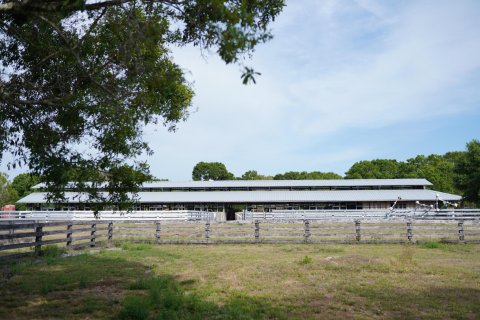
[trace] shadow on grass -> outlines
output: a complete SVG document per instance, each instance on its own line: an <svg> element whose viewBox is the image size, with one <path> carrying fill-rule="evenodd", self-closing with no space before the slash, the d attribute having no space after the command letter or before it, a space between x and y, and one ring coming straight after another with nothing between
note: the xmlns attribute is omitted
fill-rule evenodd
<svg viewBox="0 0 480 320"><path fill-rule="evenodd" d="M190 292L191 288L195 285L195 281L188 279L180 282L170 275L158 276L150 276L150 270L140 260L130 261L122 258L122 254L98 254L94 255L85 254L77 256L64 258L49 257L49 259L24 261L20 264L8 266L10 273L9 279L5 279L0 289L2 300L0 304L0 319L28 318L45 319L59 318L78 319L88 318L103 319L263 319L282 318L281 314L266 301L242 295L235 295L226 299L226 303L220 306ZM164 259L177 259L174 255Z"/></svg>
<svg viewBox="0 0 480 320"><path fill-rule="evenodd" d="M228 300L227 303L220 306L214 303L206 301L197 295L190 293L186 290L193 283L188 281L179 282L172 276L167 275L165 276L157 276L141 279L130 286L130 292L126 297L122 304L122 309L119 314L119 318L124 320L131 319L263 319L282 318L280 311L271 307L266 299L253 298L245 295L235 295Z"/></svg>

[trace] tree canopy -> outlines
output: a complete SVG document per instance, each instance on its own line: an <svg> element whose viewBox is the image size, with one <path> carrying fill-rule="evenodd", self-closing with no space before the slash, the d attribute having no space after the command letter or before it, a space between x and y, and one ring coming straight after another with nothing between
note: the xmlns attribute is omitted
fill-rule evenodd
<svg viewBox="0 0 480 320"><path fill-rule="evenodd" d="M462 190L464 190L464 197L467 202L474 203L478 206L480 206L480 141L475 139L468 143L467 144L467 150L465 153L464 157L460 158L455 167L455 172L457 173L456 186Z"/></svg>
<svg viewBox="0 0 480 320"><path fill-rule="evenodd" d="M194 167L192 173L192 179L195 181L221 180L235 180L235 176L227 170L225 164L218 162L198 162Z"/></svg>
<svg viewBox="0 0 480 320"><path fill-rule="evenodd" d="M250 82L257 73L251 68L244 65L244 58L252 53L257 45L271 39L269 25L281 11L284 5L284 0L217 0L178 1L174 0L34 0L28 1L0 0L0 162L5 152L13 153L14 159L9 165L13 167L27 165L32 173L42 177L53 199L61 199L64 186L72 181L79 191L87 191L95 199L116 203L127 200L126 192L134 190L141 183L151 178L148 164L137 160L140 155L153 153L142 137L142 129L149 124L161 124L174 131L178 123L187 118L194 94L191 84L185 79L184 70L174 62L170 51L171 47L191 44L205 50L215 50L226 63L238 63L244 67L243 82ZM99 185L105 186L110 195L106 199L94 190Z"/></svg>
<svg viewBox="0 0 480 320"><path fill-rule="evenodd" d="M274 180L323 180L342 179L343 177L335 173L331 172L322 172L318 171L308 172L305 171L301 172L297 172L291 171L282 174L278 174L273 177Z"/></svg>
<svg viewBox="0 0 480 320"><path fill-rule="evenodd" d="M273 178L270 176L263 175L259 174L256 170L247 170L242 176L237 178L239 180L270 180Z"/></svg>
<svg viewBox="0 0 480 320"><path fill-rule="evenodd" d="M9 181L7 176L4 173L0 172L0 207L1 207L8 204L14 204L14 203L18 198L18 194Z"/></svg>
<svg viewBox="0 0 480 320"><path fill-rule="evenodd" d="M371 161L367 160L360 161L352 165L352 167L346 172L345 177L347 179L386 179L401 178L402 176L399 163L395 160L385 159L376 159Z"/></svg>
<svg viewBox="0 0 480 320"><path fill-rule="evenodd" d="M460 193L460 190L456 187L455 182L456 176L454 171L455 165L463 156L463 152L449 152L442 156L434 154L426 156L421 155L408 159L404 162L390 159L363 160L356 163L346 172L345 179L383 179L406 178L424 178L432 183L432 189L444 192L453 193Z"/></svg>

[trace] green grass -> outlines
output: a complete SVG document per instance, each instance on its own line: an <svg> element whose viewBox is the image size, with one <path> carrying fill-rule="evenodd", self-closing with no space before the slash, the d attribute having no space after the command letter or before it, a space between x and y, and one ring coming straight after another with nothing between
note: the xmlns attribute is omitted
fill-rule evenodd
<svg viewBox="0 0 480 320"><path fill-rule="evenodd" d="M312 258L306 255L306 256L303 257L299 262L299 264L304 265L312 263Z"/></svg>
<svg viewBox="0 0 480 320"><path fill-rule="evenodd" d="M0 319L28 318L43 319L59 318L72 319L324 319L352 318L359 319L411 318L422 319L475 319L480 317L480 245L432 243L427 242L420 245L292 245L211 245L207 246L177 245L124 244L121 251L102 250L97 254L87 254L63 258L53 253L42 258L1 265L0 294L2 298L0 305Z"/></svg>

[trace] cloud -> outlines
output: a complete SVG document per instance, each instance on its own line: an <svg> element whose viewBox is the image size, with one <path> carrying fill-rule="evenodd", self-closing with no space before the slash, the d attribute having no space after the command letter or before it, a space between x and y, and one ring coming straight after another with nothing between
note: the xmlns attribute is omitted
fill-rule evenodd
<svg viewBox="0 0 480 320"><path fill-rule="evenodd" d="M479 115L480 94L478 87L480 76L480 4L476 1L412 1L390 2L369 0L327 1L289 1L284 11L272 26L275 39L259 47L251 63L262 75L254 86L242 86L238 66L227 66L212 53L204 60L197 48L190 47L173 49L175 60L190 72L196 93L193 108L198 108L176 133L169 133L163 128L147 128L146 137L156 154L148 159L155 176L177 180L189 180L193 165L200 161L221 161L238 176L250 168L269 175L289 170L316 170L344 172L357 160L379 157L400 158L410 155L405 152L447 151L439 142L432 146L431 141L452 141L454 135L458 149L462 149L466 141L480 134L479 129L471 125ZM462 134L446 135L453 125L462 129ZM429 140L428 150L423 144ZM446 124L438 127L439 121Z"/></svg>
<svg viewBox="0 0 480 320"><path fill-rule="evenodd" d="M206 63L195 50L185 49L174 51L178 62L192 71L197 96L194 104L200 108L175 135L160 141L156 149L173 151L182 148L171 160L160 160L168 172L179 172L178 168L186 166L189 170L198 161L224 161L231 170L239 174L248 169L255 169L267 173L294 170L339 168L337 162L349 163L371 154L374 144L385 142L365 141L360 145L352 145L343 139L344 146L335 145L336 137L357 130L373 130L443 117L471 110L479 100L475 82L470 79L478 73L480 62L480 40L478 16L479 9L475 2L453 3L449 1L406 2L401 6L387 7L383 1L359 1L291 2L273 27L275 39L258 50L252 63L263 73L256 86L245 87L240 84L238 70L234 67L227 67L215 57L209 57ZM177 177L189 177L179 173Z"/></svg>

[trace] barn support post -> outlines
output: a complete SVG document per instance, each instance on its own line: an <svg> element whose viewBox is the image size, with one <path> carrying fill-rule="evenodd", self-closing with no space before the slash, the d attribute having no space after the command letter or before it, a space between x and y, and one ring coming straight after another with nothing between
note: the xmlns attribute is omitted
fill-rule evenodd
<svg viewBox="0 0 480 320"><path fill-rule="evenodd" d="M260 227L259 220L255 220L255 230L254 234L255 238L255 242L258 242L260 239Z"/></svg>
<svg viewBox="0 0 480 320"><path fill-rule="evenodd" d="M360 220L355 220L355 238L358 243L361 239L361 233L360 224Z"/></svg>
<svg viewBox="0 0 480 320"><path fill-rule="evenodd" d="M458 235L459 241L464 242L465 240L464 227L464 223L463 221L459 221L458 224Z"/></svg>
<svg viewBox="0 0 480 320"><path fill-rule="evenodd" d="M73 229L73 225L74 224L70 223L67 225L66 238L66 245L67 249L70 249L72 245L73 237L72 239Z"/></svg>
<svg viewBox="0 0 480 320"><path fill-rule="evenodd" d="M35 225L35 255L40 255L41 251L41 244L43 236L43 225L39 223L38 223L36 224Z"/></svg>
<svg viewBox="0 0 480 320"><path fill-rule="evenodd" d="M90 247L95 247L96 245L96 225L94 222L91 226L91 234L90 243Z"/></svg>
<svg viewBox="0 0 480 320"><path fill-rule="evenodd" d="M407 238L409 242L412 242L413 240L413 235L412 222L413 221L409 220L407 222Z"/></svg>
<svg viewBox="0 0 480 320"><path fill-rule="evenodd" d="M311 235L310 232L310 224L309 220L304 220L304 241L307 242L308 242Z"/></svg>
<svg viewBox="0 0 480 320"><path fill-rule="evenodd" d="M155 235L157 244L160 243L161 237L161 226L160 221L156 221L156 231Z"/></svg>

